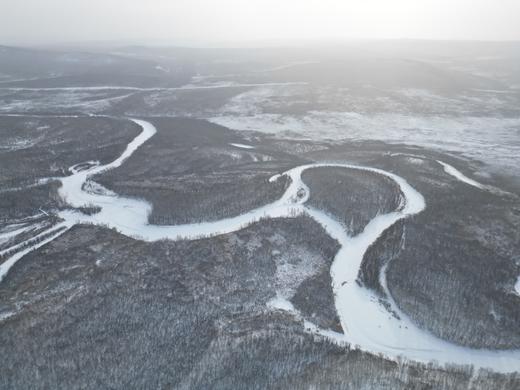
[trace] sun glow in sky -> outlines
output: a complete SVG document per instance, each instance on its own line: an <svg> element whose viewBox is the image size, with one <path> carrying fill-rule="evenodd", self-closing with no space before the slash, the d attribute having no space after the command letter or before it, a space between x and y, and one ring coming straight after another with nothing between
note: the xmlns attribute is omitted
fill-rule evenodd
<svg viewBox="0 0 520 390"><path fill-rule="evenodd" d="M52 42L114 40L132 40L203 44L233 43L278 40L372 38L394 39L401 38L499 40L520 40L520 0L271 0L44 0L0 0L0 43L19 42Z"/></svg>

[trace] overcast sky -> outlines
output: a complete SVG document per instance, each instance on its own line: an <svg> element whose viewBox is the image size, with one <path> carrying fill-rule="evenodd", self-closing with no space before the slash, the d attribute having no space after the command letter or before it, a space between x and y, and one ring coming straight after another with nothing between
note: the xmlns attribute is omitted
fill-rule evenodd
<svg viewBox="0 0 520 390"><path fill-rule="evenodd" d="M469 39L478 40L520 40L520 0L264 0L0 0L0 42L5 44L56 43L86 41L116 40L180 44L215 45L219 44L275 40L369 38Z"/></svg>

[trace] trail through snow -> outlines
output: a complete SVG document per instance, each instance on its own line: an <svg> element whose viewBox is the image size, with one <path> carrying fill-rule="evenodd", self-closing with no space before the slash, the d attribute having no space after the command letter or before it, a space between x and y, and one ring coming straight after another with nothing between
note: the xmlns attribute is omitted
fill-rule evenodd
<svg viewBox="0 0 520 390"><path fill-rule="evenodd" d="M322 225L329 235L338 241L341 247L335 257L331 270L336 309L345 333L343 334L318 329L315 325L305 322L309 330L331 338L339 344L350 343L372 353L382 353L390 358L401 356L414 360L425 362L435 360L441 363L471 364L504 372L518 371L520 367L520 351L514 350L506 351L480 350L459 346L437 338L414 324L408 316L400 311L387 288L385 273L381 275L382 284L388 294L391 310L398 314L400 320L393 316L379 301L376 295L356 282L364 255L370 245L376 241L381 234L399 220L421 212L425 207L425 199L406 180L392 173L380 169L339 163L317 163L295 167L282 174L291 178L291 183L281 198L275 202L232 218L211 222L169 226L148 225L148 216L151 211L151 205L144 201L88 191L84 187L95 175L121 165L143 144L156 133L155 127L149 122L133 119L144 130L128 146L120 157L107 165L86 164L80 169L72 169L70 177L60 178L62 185L59 191L60 196L72 207L93 206L101 208L99 213L89 216L76 211L63 211L58 214L64 221L44 232L46 239L17 253L0 266L0 281L4 278L11 267L27 253L51 241L76 224L89 223L117 229L121 234L146 241L155 241L163 239L193 239L220 235L240 230L264 218L289 218L304 214L308 215ZM306 206L310 191L301 178L303 171L317 167L338 167L373 172L388 177L397 183L402 193L401 205L396 211L375 217L358 236L350 237L341 223L319 210ZM271 306L293 311L293 306L276 299ZM462 181L469 182L454 171L449 171ZM281 175L276 175L270 181L276 180Z"/></svg>

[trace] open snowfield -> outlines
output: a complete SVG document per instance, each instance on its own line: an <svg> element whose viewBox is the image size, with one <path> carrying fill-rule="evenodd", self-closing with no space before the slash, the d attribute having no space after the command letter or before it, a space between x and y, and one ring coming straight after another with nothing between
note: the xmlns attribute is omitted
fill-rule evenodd
<svg viewBox="0 0 520 390"><path fill-rule="evenodd" d="M512 175L516 174L517 158L520 153L520 116L516 108L520 98L517 91L505 91L507 98L499 91L474 92L476 97L461 96L451 97L432 94L425 90L411 92L407 90L395 91L379 91L367 86L368 93L376 93L377 106L367 97L359 98L354 91L344 90L332 91L336 94L332 99L328 90L311 91L319 95L314 100L310 99L311 92L295 87L265 88L259 87L234 97L209 119L214 122L233 129L264 132L287 138L296 137L335 141L356 140L380 140L386 142L420 146L460 154L484 163L495 173L505 172ZM311 107L309 111L291 113L292 108L302 104ZM281 112L274 102L285 101L285 112ZM320 110L326 101L336 109Z"/></svg>

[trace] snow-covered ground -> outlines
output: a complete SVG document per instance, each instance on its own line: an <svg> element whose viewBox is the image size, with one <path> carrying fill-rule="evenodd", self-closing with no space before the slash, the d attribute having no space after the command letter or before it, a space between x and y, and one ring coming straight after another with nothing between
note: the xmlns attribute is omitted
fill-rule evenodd
<svg viewBox="0 0 520 390"><path fill-rule="evenodd" d="M249 145L237 143L230 143L230 145L238 148L247 149L253 149L256 147Z"/></svg>
<svg viewBox="0 0 520 390"><path fill-rule="evenodd" d="M2 229L0 232L0 244L5 244L3 243L7 242L18 235L19 235L33 228L32 226L28 226L24 224L9 227L6 229ZM21 227L18 226L23 226Z"/></svg>
<svg viewBox="0 0 520 390"><path fill-rule="evenodd" d="M483 190L498 191L498 190L490 186L485 185L480 183L475 180L470 178L451 165L439 160L434 160L443 167L444 171L449 175L462 182L469 185ZM390 156L402 156L406 157L408 162L415 164L421 164L425 160L429 160L429 158L425 156L421 155L404 153L391 153Z"/></svg>
<svg viewBox="0 0 520 390"><path fill-rule="evenodd" d="M260 86L233 97L220 110L209 115L208 119L213 122L237 130L268 132L292 138L298 136L318 140L374 140L420 146L457 153L486 163L497 171L504 170L512 174L517 173L517 158L520 153L520 116L510 113L515 111L520 97L514 96L508 98L498 93L483 93L450 97L437 95L428 90L385 90L376 92L369 88L364 89L377 95L369 98L338 89L328 90L307 90L300 86ZM292 107L301 105L307 108L300 112L294 111Z"/></svg>
<svg viewBox="0 0 520 390"><path fill-rule="evenodd" d="M70 220L65 220L65 221L39 234L24 242L11 247L4 251L0 252L1 255L8 251L20 249L25 245L30 245L16 253L1 264L0 265L0 282L4 279L7 274L14 264L29 253L52 241L67 231L71 227L75 224ZM47 237L40 241L38 242L39 238Z"/></svg>
<svg viewBox="0 0 520 390"><path fill-rule="evenodd" d="M375 140L421 146L458 153L497 166L503 167L511 171L516 171L516 159L520 152L520 139L517 132L520 127L520 118L462 117L426 117L410 115L384 113L369 115L352 112L310 112L302 116L285 116L277 114L256 114L249 116L218 116L209 119L214 123L237 130L258 131L275 133L281 136L288 134L291 138L296 134L310 139L353 140Z"/></svg>
<svg viewBox="0 0 520 390"><path fill-rule="evenodd" d="M437 160L438 163L443 166L445 172L463 182L467 184L475 187L480 189L484 189L487 187L482 184L466 176L461 172L452 166L448 164L441 161Z"/></svg>
<svg viewBox="0 0 520 390"><path fill-rule="evenodd" d="M84 190L84 185L92 176L119 166L155 133L156 129L151 123L133 119L144 130L128 146L120 157L108 165L95 165L83 170L73 170L72 175L61 179L60 196L72 207L95 206L102 208L100 212L91 216L73 211L64 211L59 214L64 222L41 234L50 234L49 238L20 252L2 264L0 271L0 279L4 277L12 265L30 251L49 242L77 223L91 223L117 229L122 234L147 241L156 241L162 239L192 239L219 235L237 231L264 218L288 218L306 213L323 226L330 236L336 239L341 245L331 269L336 308L345 334L321 331L309 323L305 326L314 332L319 332L339 343L349 343L376 354L381 353L391 358L403 357L424 362L435 360L442 363L472 364L478 367L486 367L502 372L516 372L520 366L520 351L505 351L477 350L455 345L437 338L415 325L397 306L389 293L391 309L399 315L399 320L380 304L375 294L356 283L364 254L370 245L388 228L401 219L421 212L426 206L423 196L408 184L403 178L380 169L339 163L320 163L298 166L284 173L292 181L282 197L275 202L235 217L212 222L171 226L148 225L148 216L151 210L151 205L143 201ZM401 207L396 211L375 217L359 235L352 237L347 234L341 223L321 211L305 206L310 191L301 178L303 171L317 167L336 167L374 172L392 179L400 188L402 195ZM280 297L271 303L272 307L293 311L292 307ZM451 172L454 176L468 184L467 177ZM383 271L382 284L386 286L385 275Z"/></svg>

